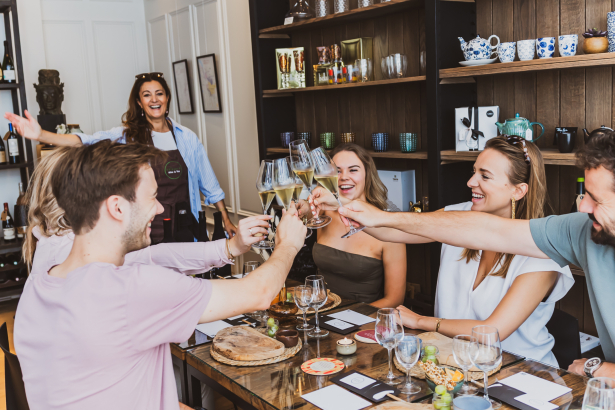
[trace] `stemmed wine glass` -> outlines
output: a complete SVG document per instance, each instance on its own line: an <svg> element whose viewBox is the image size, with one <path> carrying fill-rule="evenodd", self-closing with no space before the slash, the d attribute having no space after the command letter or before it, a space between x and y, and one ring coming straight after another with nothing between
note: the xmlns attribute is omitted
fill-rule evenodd
<svg viewBox="0 0 615 410"><path fill-rule="evenodd" d="M465 383L455 396L474 395L478 393L477 389L469 383L468 375L468 371L472 366L472 362L471 335L458 335L453 338L453 353L454 359L458 366L463 370Z"/></svg>
<svg viewBox="0 0 615 410"><path fill-rule="evenodd" d="M290 160L293 171L306 187L311 195L312 191L312 184L314 176L314 167L307 142L303 140L296 140L291 142L289 146L290 154ZM331 218L325 215L321 216L316 215L316 216L307 221L306 225L308 228L315 229L321 228L327 225L331 222Z"/></svg>
<svg viewBox="0 0 615 410"><path fill-rule="evenodd" d="M318 338L326 337L329 333L327 330L323 330L319 328L318 309L324 305L328 299L328 295L323 275L311 275L306 277L305 284L307 286L311 286L313 290L312 294L312 298L308 306L315 310L315 321L316 325L314 329L308 332L308 336Z"/></svg>
<svg viewBox="0 0 615 410"><path fill-rule="evenodd" d="M597 377L589 380L587 383L586 391L583 399L582 410L611 410L615 409L615 379L604 377Z"/></svg>
<svg viewBox="0 0 615 410"><path fill-rule="evenodd" d="M303 183L299 177L295 174L294 178L295 182L295 185L293 191L293 197L292 199L294 200L295 204L298 204L301 193L303 189ZM308 228L305 238L309 238L312 234L312 230ZM292 166L291 157L289 156L290 157L286 157L286 159L288 163L292 170ZM304 226L305 224L305 218L304 220ZM306 246L305 243L304 246Z"/></svg>
<svg viewBox="0 0 615 410"><path fill-rule="evenodd" d="M273 161L267 160L262 160L260 166L256 182L256 186L262 206L264 215L267 215L267 211L270 206L272 201L275 196L275 192L273 190ZM274 245L273 242L264 238L259 242L252 245L254 248L261 249L273 249Z"/></svg>
<svg viewBox="0 0 615 410"><path fill-rule="evenodd" d="M397 309L391 308L383 308L378 310L375 325L375 337L379 344L388 350L389 366L389 371L387 375L382 381L390 385L395 385L400 384L403 380L403 378L395 376L392 370L392 350L397 346L398 342L403 336L403 328L400 313Z"/></svg>
<svg viewBox="0 0 615 410"><path fill-rule="evenodd" d="M286 159L284 158L274 160L273 165L273 188L278 198L283 204L287 212L292 201L295 184L294 175Z"/></svg>
<svg viewBox="0 0 615 410"><path fill-rule="evenodd" d="M490 402L493 409L501 408L501 402L494 399L490 399L488 395L488 372L498 367L502 360L502 352L500 339L498 329L493 326L481 325L472 328L470 352L470 358L475 366L484 373L484 398Z"/></svg>
<svg viewBox="0 0 615 410"><path fill-rule="evenodd" d="M311 151L312 161L314 165L314 178L337 199L339 206L343 206L339 199L338 184L338 173L337 166L327 153L321 146ZM342 238L346 238L365 229L365 226L358 229L351 225L349 232L342 236Z"/></svg>
<svg viewBox="0 0 615 410"><path fill-rule="evenodd" d="M412 335L406 335L402 334L395 349L395 354L397 359L401 366L403 366L406 371L406 383L401 387L400 392L404 394L415 394L421 391L420 387L412 384L411 380L410 371L418 361L421 355L422 343L421 339Z"/></svg>
<svg viewBox="0 0 615 410"><path fill-rule="evenodd" d="M306 318L306 314L312 300L313 296L313 287L305 285L294 286L294 299L295 303L303 315L303 324L295 326L297 330L302 331L310 330L314 328L314 325L308 324Z"/></svg>

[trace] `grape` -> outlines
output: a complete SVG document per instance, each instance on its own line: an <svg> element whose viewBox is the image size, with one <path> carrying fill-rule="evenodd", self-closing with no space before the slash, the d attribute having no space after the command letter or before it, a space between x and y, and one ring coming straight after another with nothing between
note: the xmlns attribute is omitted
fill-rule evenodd
<svg viewBox="0 0 615 410"><path fill-rule="evenodd" d="M293 300L293 298L292 293L288 292L287 293L287 301L292 302Z"/></svg>
<svg viewBox="0 0 615 410"><path fill-rule="evenodd" d="M424 350L425 354L429 356L431 355L435 355L436 353L436 346L434 346L428 345L430 346L425 346Z"/></svg>
<svg viewBox="0 0 615 410"><path fill-rule="evenodd" d="M440 400L444 403L448 404L449 406L452 401L452 397L450 393L446 392L441 395ZM442 387L444 387L443 385Z"/></svg>
<svg viewBox="0 0 615 410"><path fill-rule="evenodd" d="M442 395L447 393L447 391L446 387L442 385L439 385L435 387L435 390L434 390L437 395Z"/></svg>
<svg viewBox="0 0 615 410"><path fill-rule="evenodd" d="M433 355L429 355L423 358L426 360L431 360L434 364L438 365L439 364L437 358Z"/></svg>
<svg viewBox="0 0 615 410"><path fill-rule="evenodd" d="M275 325L275 319L273 318L269 318L267 321L268 326L272 326Z"/></svg>
<svg viewBox="0 0 615 410"><path fill-rule="evenodd" d="M275 336L275 332L271 329L270 328L267 332L268 336L273 338Z"/></svg>
<svg viewBox="0 0 615 410"><path fill-rule="evenodd" d="M274 326L276 325L272 326L271 325L270 330L275 333L278 331L278 326Z"/></svg>
<svg viewBox="0 0 615 410"><path fill-rule="evenodd" d="M449 406L441 406L440 410L451 410L451 407Z"/></svg>
<svg viewBox="0 0 615 410"><path fill-rule="evenodd" d="M438 400L433 402L433 405L436 410L442 410L442 407L443 403ZM450 410L450 407L449 408Z"/></svg>

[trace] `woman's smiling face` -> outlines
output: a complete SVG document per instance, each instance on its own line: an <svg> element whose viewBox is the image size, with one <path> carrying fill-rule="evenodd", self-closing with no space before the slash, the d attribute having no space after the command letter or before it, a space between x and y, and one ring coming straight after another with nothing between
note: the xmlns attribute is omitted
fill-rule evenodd
<svg viewBox="0 0 615 410"><path fill-rule="evenodd" d="M139 105L144 111L149 120L163 118L166 116L168 97L164 89L160 83L156 81L150 81L142 84L139 94Z"/></svg>
<svg viewBox="0 0 615 410"><path fill-rule="evenodd" d="M333 160L337 166L338 172L338 181L339 193L346 198L352 200L357 199L361 199L365 200L365 193L364 195L366 174L365 168L362 162L355 153L348 151L341 151L334 156Z"/></svg>

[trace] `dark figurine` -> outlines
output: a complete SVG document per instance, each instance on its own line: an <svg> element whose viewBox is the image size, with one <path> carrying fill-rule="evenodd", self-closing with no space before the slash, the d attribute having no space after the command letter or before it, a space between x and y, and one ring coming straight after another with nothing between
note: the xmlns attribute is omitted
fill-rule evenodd
<svg viewBox="0 0 615 410"><path fill-rule="evenodd" d="M60 82L59 72L56 70L41 69L43 70L39 70L38 85L34 84L37 94L36 99L39 105L40 109L39 115L62 115L61 105L64 99L63 88L64 88L64 84Z"/></svg>

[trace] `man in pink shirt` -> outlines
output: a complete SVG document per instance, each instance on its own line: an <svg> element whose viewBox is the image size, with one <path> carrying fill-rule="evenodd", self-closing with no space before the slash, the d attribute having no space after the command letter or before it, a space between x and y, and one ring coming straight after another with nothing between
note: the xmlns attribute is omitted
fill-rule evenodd
<svg viewBox="0 0 615 410"><path fill-rule="evenodd" d="M197 324L222 319L250 311L266 309L283 284L296 254L301 248L306 232L293 207L283 217L277 230L275 250L267 262L244 279L211 281L192 278L159 266L143 265L123 266L125 254L150 245L150 225L155 215L163 211L156 197L157 185L150 164L160 159L162 153L154 147L137 144L118 144L105 141L92 145L75 148L67 160L57 166L52 177L53 191L75 233L74 243L67 260L45 272L39 272L28 280L17 310L15 324L15 347L21 363L30 409L179 409L169 343L187 340Z"/></svg>

